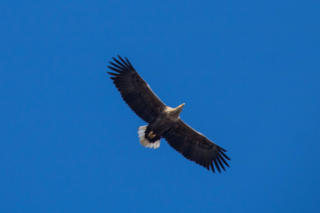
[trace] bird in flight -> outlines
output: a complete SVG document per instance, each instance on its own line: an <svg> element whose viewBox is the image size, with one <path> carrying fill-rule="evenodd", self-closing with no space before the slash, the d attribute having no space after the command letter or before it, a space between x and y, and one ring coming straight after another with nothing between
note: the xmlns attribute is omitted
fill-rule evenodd
<svg viewBox="0 0 320 213"><path fill-rule="evenodd" d="M140 76L127 58L123 58L119 56L113 59L108 67L113 72L108 72L111 76L113 82L119 91L124 100L135 113L149 124L138 128L138 135L140 143L145 147L156 149L160 147L160 139L164 138L172 147L186 158L214 172L224 170L229 166L227 161L231 159L225 154L226 150L211 141L202 134L192 128L180 119L180 114L185 104L184 103L174 108L165 105L156 94L152 91L150 87Z"/></svg>

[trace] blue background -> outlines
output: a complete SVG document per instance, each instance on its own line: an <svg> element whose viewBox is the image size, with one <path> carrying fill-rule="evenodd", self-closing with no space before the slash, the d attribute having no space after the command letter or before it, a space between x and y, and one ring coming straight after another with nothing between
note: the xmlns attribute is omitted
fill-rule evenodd
<svg viewBox="0 0 320 213"><path fill-rule="evenodd" d="M1 109L0 188L0 213L31 212L210 212L320 212L320 167L319 163L320 137L320 68L319 59L320 53L319 1L278 0L258 1L168 1L128 1L74 1L0 1L0 72ZM108 61L117 54L128 57L138 71L163 101L172 107L186 101L182 117L186 122L228 150L228 155L232 158L230 170L221 174L214 174L185 159L175 151L163 140L159 150L144 149L139 143L137 135L138 127L145 124L126 106L106 73Z"/></svg>

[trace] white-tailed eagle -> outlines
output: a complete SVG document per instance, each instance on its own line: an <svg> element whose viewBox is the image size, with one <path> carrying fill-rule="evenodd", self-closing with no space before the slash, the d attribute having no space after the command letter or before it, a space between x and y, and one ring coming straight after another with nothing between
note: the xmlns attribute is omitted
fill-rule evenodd
<svg viewBox="0 0 320 213"><path fill-rule="evenodd" d="M108 67L115 72L108 72L111 76L113 82L121 94L122 97L135 113L143 119L148 125L139 127L138 134L140 142L143 146L156 149L160 147L160 139L165 138L170 145L188 159L197 163L209 170L221 172L221 169L225 170L225 166L230 167L227 161L231 159L225 154L226 150L211 141L203 135L189 126L180 119L180 114L184 105L182 104L175 108L172 108L164 104L153 92L147 83L141 78L127 58L123 59L119 55L118 58L113 58L113 60Z"/></svg>

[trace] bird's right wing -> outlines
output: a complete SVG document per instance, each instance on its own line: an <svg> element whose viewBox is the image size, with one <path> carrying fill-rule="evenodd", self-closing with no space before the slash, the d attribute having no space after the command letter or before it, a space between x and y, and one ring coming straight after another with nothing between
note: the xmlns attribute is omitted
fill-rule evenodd
<svg viewBox="0 0 320 213"><path fill-rule="evenodd" d="M117 88L120 92L122 97L135 113L139 116L145 121L149 123L160 114L165 107L165 105L153 92L149 86L139 75L126 57L125 60L118 55L118 59L113 58L114 62L110 62L111 66L107 66L115 72L107 72L112 76L111 78Z"/></svg>
<svg viewBox="0 0 320 213"><path fill-rule="evenodd" d="M225 154L226 150L211 141L203 135L192 128L183 122L184 121L179 120L174 127L164 134L164 137L168 142L175 150L179 152L185 157L190 160L195 162L209 169L209 166L214 173L216 168L221 173L221 168L225 171L225 166L230 167L227 161L231 159Z"/></svg>

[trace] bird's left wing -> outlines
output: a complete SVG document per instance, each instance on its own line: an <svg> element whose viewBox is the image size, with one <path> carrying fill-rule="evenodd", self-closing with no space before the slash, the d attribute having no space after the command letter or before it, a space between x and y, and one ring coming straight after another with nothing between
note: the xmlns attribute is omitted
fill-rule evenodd
<svg viewBox="0 0 320 213"><path fill-rule="evenodd" d="M226 150L211 141L203 135L192 128L183 122L184 121L179 120L174 127L164 134L164 137L168 142L175 150L179 152L185 157L190 160L195 162L208 169L210 168L214 173L216 168L218 172L221 172L221 168L225 171L225 166L230 167L227 161L231 159L225 154Z"/></svg>
<svg viewBox="0 0 320 213"><path fill-rule="evenodd" d="M112 76L111 78L117 88L120 92L122 97L135 113L139 116L145 121L149 123L158 116L165 107L164 103L156 96L148 85L139 75L131 64L127 58L123 59L119 55L118 58L113 58L114 62L110 62L111 66L107 66L115 72L107 72Z"/></svg>

